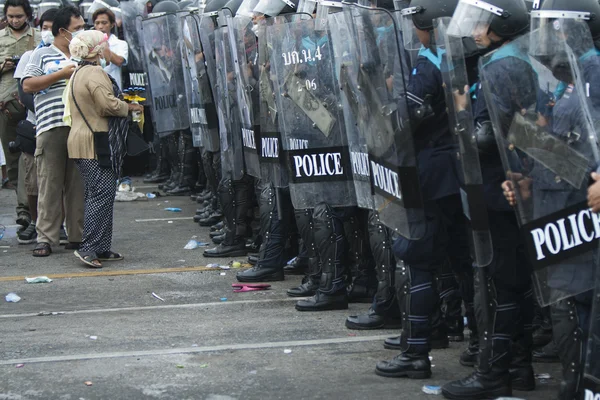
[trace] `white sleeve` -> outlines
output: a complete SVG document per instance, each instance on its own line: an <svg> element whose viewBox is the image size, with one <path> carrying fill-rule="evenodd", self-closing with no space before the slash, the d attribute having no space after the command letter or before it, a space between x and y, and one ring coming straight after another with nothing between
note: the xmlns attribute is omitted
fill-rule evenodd
<svg viewBox="0 0 600 400"><path fill-rule="evenodd" d="M115 54L123 58L124 58L124 62L121 66L126 66L127 65L128 57L128 46L127 42L120 40L114 42L116 43L112 46L110 46L110 50Z"/></svg>

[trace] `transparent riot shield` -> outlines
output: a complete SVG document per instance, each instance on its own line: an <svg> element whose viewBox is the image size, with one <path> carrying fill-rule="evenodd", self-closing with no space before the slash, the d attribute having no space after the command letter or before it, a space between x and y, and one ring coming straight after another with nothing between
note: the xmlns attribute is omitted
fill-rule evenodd
<svg viewBox="0 0 600 400"><path fill-rule="evenodd" d="M205 138L215 138L209 140L218 140L218 123L216 109L205 63L203 48L200 38L199 21L196 15L191 14L181 16L182 22L183 51L182 51L184 74L186 78L186 90L190 112L190 126L195 147L205 147Z"/></svg>
<svg viewBox="0 0 600 400"><path fill-rule="evenodd" d="M219 103L219 96L217 84L217 75L215 55L215 45L214 41L215 33L215 24L216 14L212 15L207 14L199 15L192 14L191 16L195 21L199 30L199 36L202 49L202 56L206 71L213 99L212 110L210 113L207 107L207 118L211 119L210 126L216 125L216 129L211 129L204 131L205 135L202 140L203 145L206 150L212 152L218 152L220 149L220 128L217 108Z"/></svg>
<svg viewBox="0 0 600 400"><path fill-rule="evenodd" d="M121 4L121 8L123 16L123 29L125 41L128 43L129 49L127 67L127 76L124 75L124 84L123 89L127 89L139 92L146 92L141 96L147 99L143 104L150 108L152 104L152 97L148 83L147 73L144 56L144 48L141 39L141 17L145 15L146 8L144 0L139 0L135 1L126 1Z"/></svg>
<svg viewBox="0 0 600 400"><path fill-rule="evenodd" d="M148 72L148 79L152 97L152 110L155 132L162 136L168 135L176 131L189 128L189 110L184 83L184 77L181 52L182 42L179 18L176 14L167 14L148 18L142 21L142 36L144 47L144 57Z"/></svg>
<svg viewBox="0 0 600 400"><path fill-rule="evenodd" d="M402 236L411 239L419 239L424 235L425 223L416 156L406 97L407 57L399 40L394 16L385 10L344 3L344 11L347 23L352 29L354 33L359 65L357 69L355 98L363 97L366 109L364 125L366 130L363 134L367 144L370 167L371 183L375 211L379 212L381 222Z"/></svg>
<svg viewBox="0 0 600 400"><path fill-rule="evenodd" d="M245 172L240 115L237 91L237 82L236 69L234 64L233 51L231 45L234 40L230 36L230 31L226 24L226 19L219 16L219 27L215 31L215 55L217 72L218 100L218 107L224 118L223 128L220 133L222 174L234 180L238 180L242 178Z"/></svg>
<svg viewBox="0 0 600 400"><path fill-rule="evenodd" d="M336 95L338 85L333 68L333 54L327 30L317 32L314 21L307 16L297 16L288 22L284 17L277 17L267 29L267 45L272 48L270 63L275 72L276 84L275 91L279 121L290 170L290 193L295 208L313 208L319 203L324 202L332 206L355 206L356 202L343 116L339 99Z"/></svg>
<svg viewBox="0 0 600 400"><path fill-rule="evenodd" d="M343 115L344 119L356 196L358 206L365 209L374 209L373 197L371 191L370 169L366 136L368 132L368 119L366 113L368 109L364 96L358 89L359 62L358 53L354 39L353 27L347 24L344 13L339 12L328 15L328 23L334 54L336 80L339 82L341 103L344 110Z"/></svg>
<svg viewBox="0 0 600 400"><path fill-rule="evenodd" d="M451 17L434 20L434 32L438 55L442 61L440 66L444 85L450 126L459 147L461 187L461 194L464 213L470 225L471 240L473 259L479 267L485 267L491 263L493 255L492 242L487 211L487 207L484 197L483 181L476 138L474 134L474 128L470 98L466 96L466 105L458 104L455 95L462 94L469 91L468 71L464 55L463 41L461 37L448 35L447 30Z"/></svg>
<svg viewBox="0 0 600 400"><path fill-rule="evenodd" d="M272 182L275 187L287 187L289 183L287 164L284 156L282 139L279 127L278 116L274 86L277 82L274 69L271 65L272 47L267 45L267 23L271 23L273 19L263 20L259 22L257 30L257 38L259 49L259 83L258 87L260 103L259 108L259 122L261 127L260 134L257 138L259 150L260 176L264 181Z"/></svg>
<svg viewBox="0 0 600 400"><path fill-rule="evenodd" d="M240 8L244 8L242 12L238 11L233 18L226 9L224 12L229 33L230 45L235 73L236 92L240 119L243 149L246 171L250 176L260 177L260 171L258 151L258 140L260 136L259 113L259 95L258 84L259 80L258 63L258 50L256 36L252 29L254 25L248 10L252 10L259 0L245 0Z"/></svg>
<svg viewBox="0 0 600 400"><path fill-rule="evenodd" d="M587 189L591 173L598 166L598 144L586 98L586 87L582 82L577 59L565 41L557 41L551 53L539 53L528 34L481 58L480 71L486 100L503 164L509 179L515 190L517 201L517 215L520 221L523 236L534 271L534 282L541 305L548 305L565 298L593 288L600 223L597 214L592 214L587 206Z"/></svg>

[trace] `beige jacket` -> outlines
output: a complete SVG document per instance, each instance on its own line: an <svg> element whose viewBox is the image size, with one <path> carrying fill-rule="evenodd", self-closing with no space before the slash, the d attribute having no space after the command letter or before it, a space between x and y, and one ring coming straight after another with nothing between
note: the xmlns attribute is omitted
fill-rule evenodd
<svg viewBox="0 0 600 400"><path fill-rule="evenodd" d="M108 132L108 117L114 116L119 117L126 117L128 113L128 104L114 96L111 80L100 66L84 66L78 68L73 83L73 91L78 104L83 114L94 131L99 132ZM70 104L72 123L67 145L69 158L76 159L96 159L93 134L86 124L75 104L72 94L69 89L68 97Z"/></svg>

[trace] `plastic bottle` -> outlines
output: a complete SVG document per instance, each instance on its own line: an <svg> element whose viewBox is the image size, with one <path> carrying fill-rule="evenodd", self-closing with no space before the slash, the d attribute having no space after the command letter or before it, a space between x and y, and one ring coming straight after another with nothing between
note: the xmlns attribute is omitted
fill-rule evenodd
<svg viewBox="0 0 600 400"><path fill-rule="evenodd" d="M140 122L141 120L141 112L139 111L133 111L132 114L132 121L135 122ZM138 104L140 103L136 100L134 100L130 103L134 104Z"/></svg>

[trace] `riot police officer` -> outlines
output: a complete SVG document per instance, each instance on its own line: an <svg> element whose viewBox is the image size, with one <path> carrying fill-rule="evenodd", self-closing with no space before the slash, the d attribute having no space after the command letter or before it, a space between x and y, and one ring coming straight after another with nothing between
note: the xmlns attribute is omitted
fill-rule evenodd
<svg viewBox="0 0 600 400"><path fill-rule="evenodd" d="M533 303L530 275L531 269L523 243L520 239L519 226L500 190L499 184L504 180L504 169L501 162L492 127L486 99L480 82L477 87L474 109L475 133L483 176L484 194L491 233L493 257L487 267L478 267L475 276L475 312L479 337L479 354L475 372L464 379L448 383L443 386L444 397L456 399L493 396L510 396L513 388L520 390L534 390L535 384L531 362ZM535 74L520 51L509 48L491 53L526 33L529 28L528 13L524 0L494 0L486 4L488 10L484 12L484 5L460 1L450 25L451 34L461 37L472 35L479 46L487 48L489 56L482 63L493 79L489 84L504 90L504 97L493 100L512 111L516 103L525 107L535 103L537 89L530 78ZM456 98L467 97L456 92Z"/></svg>
<svg viewBox="0 0 600 400"><path fill-rule="evenodd" d="M457 2L453 0L442 1L419 0L410 2L412 6L402 11L404 45L407 49L417 44L418 55L409 78L407 89L408 106L411 112L421 191L424 203L426 229L419 240L409 240L401 236L395 236L393 246L394 254L399 263L396 269L395 285L402 315L403 330L398 342L402 353L391 360L379 362L375 368L378 375L393 377L426 378L432 375L429 354L432 344L432 324L439 309L439 296L437 292L436 275L449 261L448 250L454 240L467 238L464 234L455 239L450 237L450 221L463 214L459 194L459 182L454 163L456 148L448 127L445 99L440 68L442 53L436 46L433 34L433 19L453 14ZM447 335L442 335L446 345L448 340Z"/></svg>

